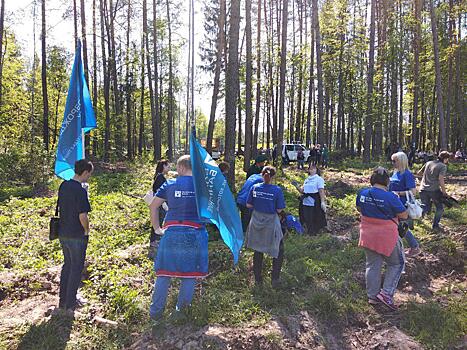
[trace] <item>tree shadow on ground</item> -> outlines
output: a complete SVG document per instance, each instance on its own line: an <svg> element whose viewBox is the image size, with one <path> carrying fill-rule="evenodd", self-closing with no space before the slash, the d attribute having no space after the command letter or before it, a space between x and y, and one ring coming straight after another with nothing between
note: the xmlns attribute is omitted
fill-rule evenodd
<svg viewBox="0 0 467 350"><path fill-rule="evenodd" d="M74 320L72 318L59 315L52 315L51 317L37 324L31 325L25 334L21 338L18 347L19 350L53 349L58 350L65 349L69 340Z"/></svg>

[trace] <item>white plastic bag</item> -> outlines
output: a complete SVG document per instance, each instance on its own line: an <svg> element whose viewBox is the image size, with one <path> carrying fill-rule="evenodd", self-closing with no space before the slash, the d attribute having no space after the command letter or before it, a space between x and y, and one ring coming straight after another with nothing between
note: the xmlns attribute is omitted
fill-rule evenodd
<svg viewBox="0 0 467 350"><path fill-rule="evenodd" d="M407 203L406 201L407 210L409 218L414 219L420 219L422 216L423 210L421 206L421 203L416 199L415 198L412 192L413 191L406 191L405 194L406 192Z"/></svg>
<svg viewBox="0 0 467 350"><path fill-rule="evenodd" d="M143 199L149 207L154 199L154 193L151 188L151 190L149 190L143 198Z"/></svg>

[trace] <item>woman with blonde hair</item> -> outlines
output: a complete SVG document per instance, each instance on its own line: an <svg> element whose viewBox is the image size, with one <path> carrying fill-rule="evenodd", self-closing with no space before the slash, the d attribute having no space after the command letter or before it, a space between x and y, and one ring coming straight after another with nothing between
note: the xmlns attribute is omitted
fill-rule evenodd
<svg viewBox="0 0 467 350"><path fill-rule="evenodd" d="M407 199L407 192L411 192L415 196L416 189L415 178L411 171L409 170L408 159L407 155L403 152L392 153L391 160L394 167L394 172L390 179L389 190L398 195L403 204L406 205ZM418 241L415 238L411 231L409 230L405 237L410 248L406 254L407 257L412 257L417 256L421 252ZM409 218L407 222L410 228L413 229L413 221Z"/></svg>

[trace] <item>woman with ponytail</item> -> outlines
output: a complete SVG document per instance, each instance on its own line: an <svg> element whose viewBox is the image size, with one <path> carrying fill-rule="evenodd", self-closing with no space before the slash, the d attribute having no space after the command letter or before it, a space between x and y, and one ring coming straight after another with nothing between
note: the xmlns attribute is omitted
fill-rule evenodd
<svg viewBox="0 0 467 350"><path fill-rule="evenodd" d="M253 210L246 236L246 247L250 248L254 250L253 267L256 285L261 285L263 280L262 276L263 254L265 253L273 257L271 282L274 289L279 286L279 278L284 255L283 236L279 215L285 207L285 202L283 193L281 187L271 184L277 170L271 166L267 166L262 169L262 175L264 182L253 185L250 190L246 204L247 207Z"/></svg>

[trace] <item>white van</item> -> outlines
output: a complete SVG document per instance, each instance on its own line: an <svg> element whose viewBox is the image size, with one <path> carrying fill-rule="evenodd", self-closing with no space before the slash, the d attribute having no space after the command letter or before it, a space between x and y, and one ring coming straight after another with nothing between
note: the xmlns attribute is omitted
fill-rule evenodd
<svg viewBox="0 0 467 350"><path fill-rule="evenodd" d="M283 144L282 149L282 156L284 160L284 162L292 161L296 161L297 159L297 154L299 149L302 149L304 154L304 159L307 163L310 155L310 151L305 145L297 143L286 143L288 144Z"/></svg>

